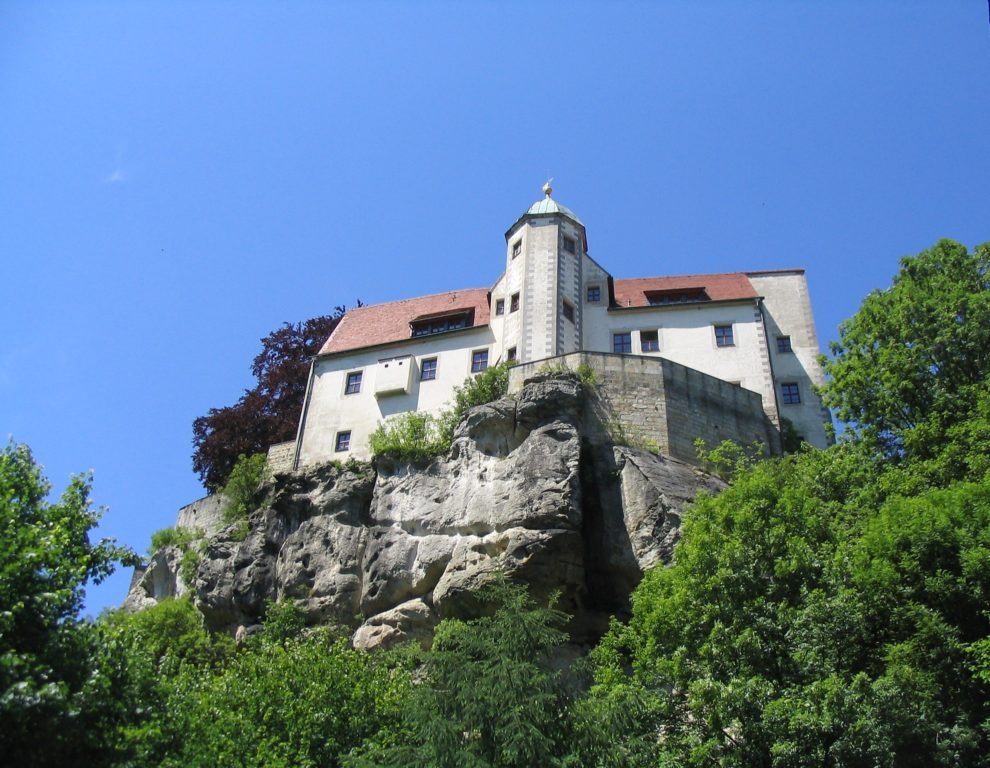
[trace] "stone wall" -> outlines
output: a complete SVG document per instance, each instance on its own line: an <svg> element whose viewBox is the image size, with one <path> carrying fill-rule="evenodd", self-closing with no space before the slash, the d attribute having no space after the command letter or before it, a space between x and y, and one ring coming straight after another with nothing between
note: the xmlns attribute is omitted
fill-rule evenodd
<svg viewBox="0 0 990 768"><path fill-rule="evenodd" d="M293 470L295 457L296 441L292 440L273 445L269 447L264 472L264 479L267 481L273 478L275 473L287 472Z"/></svg>
<svg viewBox="0 0 990 768"><path fill-rule="evenodd" d="M712 448L726 438L747 446L759 440L774 454L780 451L779 433L765 413L760 395L736 385L662 358L590 352L579 352L514 367L510 372L509 393L521 391L524 381L539 373L564 368L575 370L582 366L593 372L597 397L597 420L603 432L601 438L655 451L691 462L698 461L694 441L700 437ZM595 435L594 430L586 430L586 435Z"/></svg>

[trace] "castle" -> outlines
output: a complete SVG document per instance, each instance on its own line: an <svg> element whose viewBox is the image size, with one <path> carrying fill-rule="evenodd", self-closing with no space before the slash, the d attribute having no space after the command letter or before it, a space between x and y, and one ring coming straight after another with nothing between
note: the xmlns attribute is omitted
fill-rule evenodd
<svg viewBox="0 0 990 768"><path fill-rule="evenodd" d="M600 371L627 385L633 368L640 399L652 397L649 383L654 375L658 392L679 392L676 403L656 406L663 419L673 419L676 413L706 418L705 410L717 407L721 413L707 435L745 439L760 432L730 426L752 422L754 408L761 420L779 430L785 418L802 439L823 448L830 440L824 424L830 419L813 388L824 380L817 359L819 348L803 269L617 279L589 255L585 225L571 210L555 201L548 181L540 198L507 229L504 271L490 288L471 288L353 309L346 313L313 362L297 439L284 447L283 463L298 467L333 458L369 457L369 436L383 418L409 411L436 412L446 405L464 379L502 361L516 361L510 386L521 386L522 377L550 359L593 361Z"/></svg>

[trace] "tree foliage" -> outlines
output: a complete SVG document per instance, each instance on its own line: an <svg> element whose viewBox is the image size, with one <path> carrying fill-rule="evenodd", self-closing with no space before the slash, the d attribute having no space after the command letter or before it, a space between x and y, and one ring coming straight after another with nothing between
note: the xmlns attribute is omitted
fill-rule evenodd
<svg viewBox="0 0 990 768"><path fill-rule="evenodd" d="M295 324L287 323L261 339L262 350L254 359L251 371L257 382L253 388L246 390L235 405L213 409L193 422L193 467L208 490L215 491L223 488L240 456L266 452L270 445L293 439L296 434L306 389L310 361L336 327L345 310L344 306L338 306L332 315L321 316Z"/></svg>
<svg viewBox="0 0 990 768"><path fill-rule="evenodd" d="M606 723L598 721L577 705L581 686L573 673L568 674L554 661L568 637L563 628L568 616L552 608L535 605L524 587L501 580L479 592L479 603L490 607L491 615L471 620L444 620L436 629L433 648L424 656L420 683L414 686L402 708L403 720L397 732L380 734L376 743L347 763L352 766L461 768L465 766L500 768L540 766L581 766L599 764L598 757L608 754Z"/></svg>
<svg viewBox="0 0 990 768"><path fill-rule="evenodd" d="M901 268L890 288L869 293L856 315L840 325L840 340L829 345L835 359L823 361L831 382L823 390L824 402L861 437L878 445L889 457L905 454L922 459L937 453L949 430L971 418L974 404L986 392L990 363L990 244L978 245L971 254L960 244L944 239L927 251L901 260Z"/></svg>
<svg viewBox="0 0 990 768"><path fill-rule="evenodd" d="M75 476L57 503L47 501L51 488L26 446L10 444L0 452L0 723L0 752L11 765L97 765L107 763L114 721L118 715L115 694L123 678L115 659L108 655L97 630L79 619L86 582L98 583L112 572L115 562L136 563L134 553L105 539L92 543L88 535L102 514L90 506L90 477Z"/></svg>
<svg viewBox="0 0 990 768"><path fill-rule="evenodd" d="M687 518L674 566L650 572L633 595L633 620L626 626L615 626L598 651L599 695L633 690L647 702L639 729L639 745L650 732L658 736L643 764L750 766L919 766L982 765L989 750L990 689L971 662L990 633L986 608L990 579L990 483L931 490L911 499L892 494L865 515L874 481L855 465L858 448L841 448L764 463L739 476L723 495L698 501Z"/></svg>

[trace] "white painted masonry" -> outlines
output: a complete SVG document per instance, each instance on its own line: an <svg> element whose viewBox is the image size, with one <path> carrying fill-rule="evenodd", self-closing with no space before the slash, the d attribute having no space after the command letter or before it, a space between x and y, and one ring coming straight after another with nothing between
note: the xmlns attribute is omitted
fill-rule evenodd
<svg viewBox="0 0 990 768"><path fill-rule="evenodd" d="M369 457L368 437L382 419L409 411L437 412L450 401L455 387L472 374L472 361L492 365L511 358L525 364L581 350L663 358L759 394L766 414L775 425L784 416L808 442L820 447L829 443L824 424L830 420L813 389L824 381L817 359L819 348L803 269L615 281L588 253L585 226L573 213L553 200L547 185L544 199L536 203L507 230L504 271L489 291L469 290L350 311L314 361L297 440L295 466L336 458ZM413 336L414 328L448 318L463 318L465 327ZM627 351L615 347L616 334L629 334ZM643 350L644 336L657 342Z"/></svg>

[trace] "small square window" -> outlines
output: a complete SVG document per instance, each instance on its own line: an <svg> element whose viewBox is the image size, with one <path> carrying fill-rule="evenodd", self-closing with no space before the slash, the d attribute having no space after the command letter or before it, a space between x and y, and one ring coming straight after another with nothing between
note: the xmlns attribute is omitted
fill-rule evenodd
<svg viewBox="0 0 990 768"><path fill-rule="evenodd" d="M362 371L349 373L347 374L345 394L356 394L360 392L362 379Z"/></svg>
<svg viewBox="0 0 990 768"><path fill-rule="evenodd" d="M511 296L510 301L510 313L515 312L519 310L519 302L520 294L516 293Z"/></svg>
<svg viewBox="0 0 990 768"><path fill-rule="evenodd" d="M335 452L344 452L349 451L349 447L351 438L351 430L337 432L335 446Z"/></svg>
<svg viewBox="0 0 990 768"><path fill-rule="evenodd" d="M495 315L498 316L504 315L505 309L505 299L497 299L495 307Z"/></svg>
<svg viewBox="0 0 990 768"><path fill-rule="evenodd" d="M507 350L506 361L516 361L517 357L517 347L512 347Z"/></svg>
<svg viewBox="0 0 990 768"><path fill-rule="evenodd" d="M782 400L783 404L800 404L801 401L799 387L797 383L782 383L781 387L782 393Z"/></svg>
<svg viewBox="0 0 990 768"><path fill-rule="evenodd" d="M627 332L625 333L617 333L613 335L613 353L630 354L632 350L631 337L631 333Z"/></svg>
<svg viewBox="0 0 990 768"><path fill-rule="evenodd" d="M734 346L733 331L732 325L715 325L714 327L716 346L719 347L727 347Z"/></svg>
<svg viewBox="0 0 990 768"><path fill-rule="evenodd" d="M563 316L568 320L573 323L575 318L574 309L573 305L566 301L563 301Z"/></svg>
<svg viewBox="0 0 990 768"><path fill-rule="evenodd" d="M563 238L563 246L565 251L572 254L576 254L576 241L572 238L565 236Z"/></svg>
<svg viewBox="0 0 990 768"><path fill-rule="evenodd" d="M595 303L600 302L601 298L601 290L600 286L594 285L596 286L587 286L587 301L590 303Z"/></svg>
<svg viewBox="0 0 990 768"><path fill-rule="evenodd" d="M512 245L512 258L516 258L521 252L521 239L516 241Z"/></svg>
<svg viewBox="0 0 990 768"><path fill-rule="evenodd" d="M658 331L654 330L644 330L640 332L641 348L642 352L655 352L659 351Z"/></svg>
<svg viewBox="0 0 990 768"><path fill-rule="evenodd" d="M778 353L791 353L792 351L791 340L789 336L777 336L777 349Z"/></svg>
<svg viewBox="0 0 990 768"><path fill-rule="evenodd" d="M479 350L472 353L471 373L477 373L483 371L488 367L488 350Z"/></svg>
<svg viewBox="0 0 990 768"><path fill-rule="evenodd" d="M421 380L435 380L437 371L437 358L423 360L421 366Z"/></svg>

